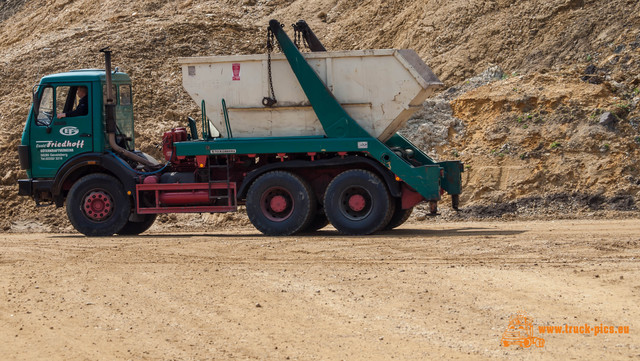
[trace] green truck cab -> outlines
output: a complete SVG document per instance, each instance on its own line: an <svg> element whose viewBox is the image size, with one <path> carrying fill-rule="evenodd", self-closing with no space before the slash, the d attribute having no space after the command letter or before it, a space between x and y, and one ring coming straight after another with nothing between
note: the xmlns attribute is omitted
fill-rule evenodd
<svg viewBox="0 0 640 361"><path fill-rule="evenodd" d="M52 202L59 206L63 204L65 196L73 182L83 175L101 169L120 178L131 178L130 184L133 184L133 174L108 152L110 148L105 135L105 103L106 83L104 70L79 70L44 76L33 92L33 101L22 136L22 143L19 147L19 157L22 168L26 170L28 178L19 180L19 194L31 196L38 202ZM134 150L134 128L131 78L126 74L117 71L112 74L113 90L116 95L116 118L120 134L118 142L125 148ZM64 117L60 116L74 111L79 102L78 91L82 87L87 88L87 114Z"/></svg>

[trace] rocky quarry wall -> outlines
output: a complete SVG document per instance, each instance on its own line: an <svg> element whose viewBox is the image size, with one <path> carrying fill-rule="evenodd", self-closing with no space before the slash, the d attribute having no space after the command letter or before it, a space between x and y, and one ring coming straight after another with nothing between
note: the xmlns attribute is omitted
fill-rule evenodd
<svg viewBox="0 0 640 361"><path fill-rule="evenodd" d="M16 151L30 103L30 90L42 75L73 69L102 67L98 49L111 44L115 64L133 77L137 146L161 158L156 146L165 130L186 124L186 116L198 116L198 108L182 89L177 56L264 53L265 27L271 17L289 25L299 18L306 19L329 50L377 48L413 48L445 83L448 89L426 101L423 108L409 122L403 133L437 159L461 159L465 164L462 210L456 214L444 202L440 209L444 219L498 217L637 217L640 194L640 97L640 2L634 1L547 0L445 1L246 0L208 1L138 0L128 1L7 0L0 5L0 161L4 169L0 177L0 231L71 231L63 211L50 208L36 209L32 201L17 196L16 179L26 176L19 168ZM242 213L229 215L162 216L157 226L193 230L248 222ZM424 221L426 212L418 208L413 217Z"/></svg>

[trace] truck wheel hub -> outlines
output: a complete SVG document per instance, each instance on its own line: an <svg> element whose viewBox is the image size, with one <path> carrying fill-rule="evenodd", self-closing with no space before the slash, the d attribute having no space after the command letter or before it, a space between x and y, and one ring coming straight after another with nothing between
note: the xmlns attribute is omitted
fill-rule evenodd
<svg viewBox="0 0 640 361"><path fill-rule="evenodd" d="M277 213L282 212L286 209L287 203L286 199L282 196L278 195L271 198L270 205L271 209Z"/></svg>
<svg viewBox="0 0 640 361"><path fill-rule="evenodd" d="M366 202L365 198L361 195L359 194L354 194L356 195L352 195L349 199L349 206L353 211L358 212L362 211L365 207L366 206Z"/></svg>
<svg viewBox="0 0 640 361"><path fill-rule="evenodd" d="M83 203L83 211L89 218L93 220L100 221L108 218L112 211L113 203L110 195L103 191L93 191L86 196Z"/></svg>

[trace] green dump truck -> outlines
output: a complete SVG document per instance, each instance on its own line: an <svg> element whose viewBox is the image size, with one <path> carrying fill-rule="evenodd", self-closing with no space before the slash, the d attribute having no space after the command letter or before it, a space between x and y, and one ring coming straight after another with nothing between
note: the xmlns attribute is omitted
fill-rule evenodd
<svg viewBox="0 0 640 361"><path fill-rule="evenodd" d="M45 76L34 89L33 100L18 151L21 165L29 179L19 179L19 194L32 197L38 205L66 206L67 215L74 228L87 236L128 235L142 233L152 225L159 213L235 212L243 204L253 225L264 234L276 236L315 231L331 223L340 233L359 235L394 228L405 222L415 205L427 201L433 214L445 192L451 195L453 208L458 207L463 167L460 161L436 162L396 132L424 100L443 84L412 50L370 50L328 53L303 20L294 25L296 43L289 38L278 21L271 20L268 29L268 53L259 55L185 58L179 60L183 71L183 86L202 109L202 118L185 120L185 126L165 132L162 141L164 164L135 149L132 87L129 75L111 69L111 52L104 48L105 70L80 70ZM300 49L306 43L312 52L300 53ZM277 44L282 53L274 52Z"/></svg>

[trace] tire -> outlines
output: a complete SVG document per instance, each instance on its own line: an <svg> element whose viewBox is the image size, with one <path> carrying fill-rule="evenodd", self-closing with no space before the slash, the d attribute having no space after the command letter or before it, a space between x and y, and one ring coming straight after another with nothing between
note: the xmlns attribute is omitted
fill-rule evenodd
<svg viewBox="0 0 640 361"><path fill-rule="evenodd" d="M148 230L154 223L157 217L157 214L145 214L141 215L145 220L138 222L131 221L129 220L119 232L116 232L120 235L138 235Z"/></svg>
<svg viewBox="0 0 640 361"><path fill-rule="evenodd" d="M413 210L413 207L408 209L401 209L401 199L396 199L395 204L395 209L388 224L384 228L384 230L390 230L400 226L408 220Z"/></svg>
<svg viewBox="0 0 640 361"><path fill-rule="evenodd" d="M87 236L109 236L118 232L124 227L128 220L131 208L130 202L120 182L115 178L109 175L100 173L84 176L71 187L66 200L66 210L68 218L76 230Z"/></svg>
<svg viewBox="0 0 640 361"><path fill-rule="evenodd" d="M281 171L273 171L260 176L251 186L247 194L246 203L247 215L256 229L269 236L285 236L293 234L307 227L315 216L316 204L315 196L307 182L293 173Z"/></svg>
<svg viewBox="0 0 640 361"><path fill-rule="evenodd" d="M314 217L305 228L300 231L301 232L308 233L315 232L323 228L329 224L329 219L328 221L327 217L322 209L321 209L316 212L316 213Z"/></svg>
<svg viewBox="0 0 640 361"><path fill-rule="evenodd" d="M332 225L341 233L351 235L364 235L374 233L387 225L394 211L395 205L390 196L385 183L375 174L366 170L356 169L346 171L335 177L326 189L324 201L325 212Z"/></svg>
<svg viewBox="0 0 640 361"><path fill-rule="evenodd" d="M532 340L529 338L525 338L524 341L523 346L524 348L528 348L531 347L532 343Z"/></svg>

